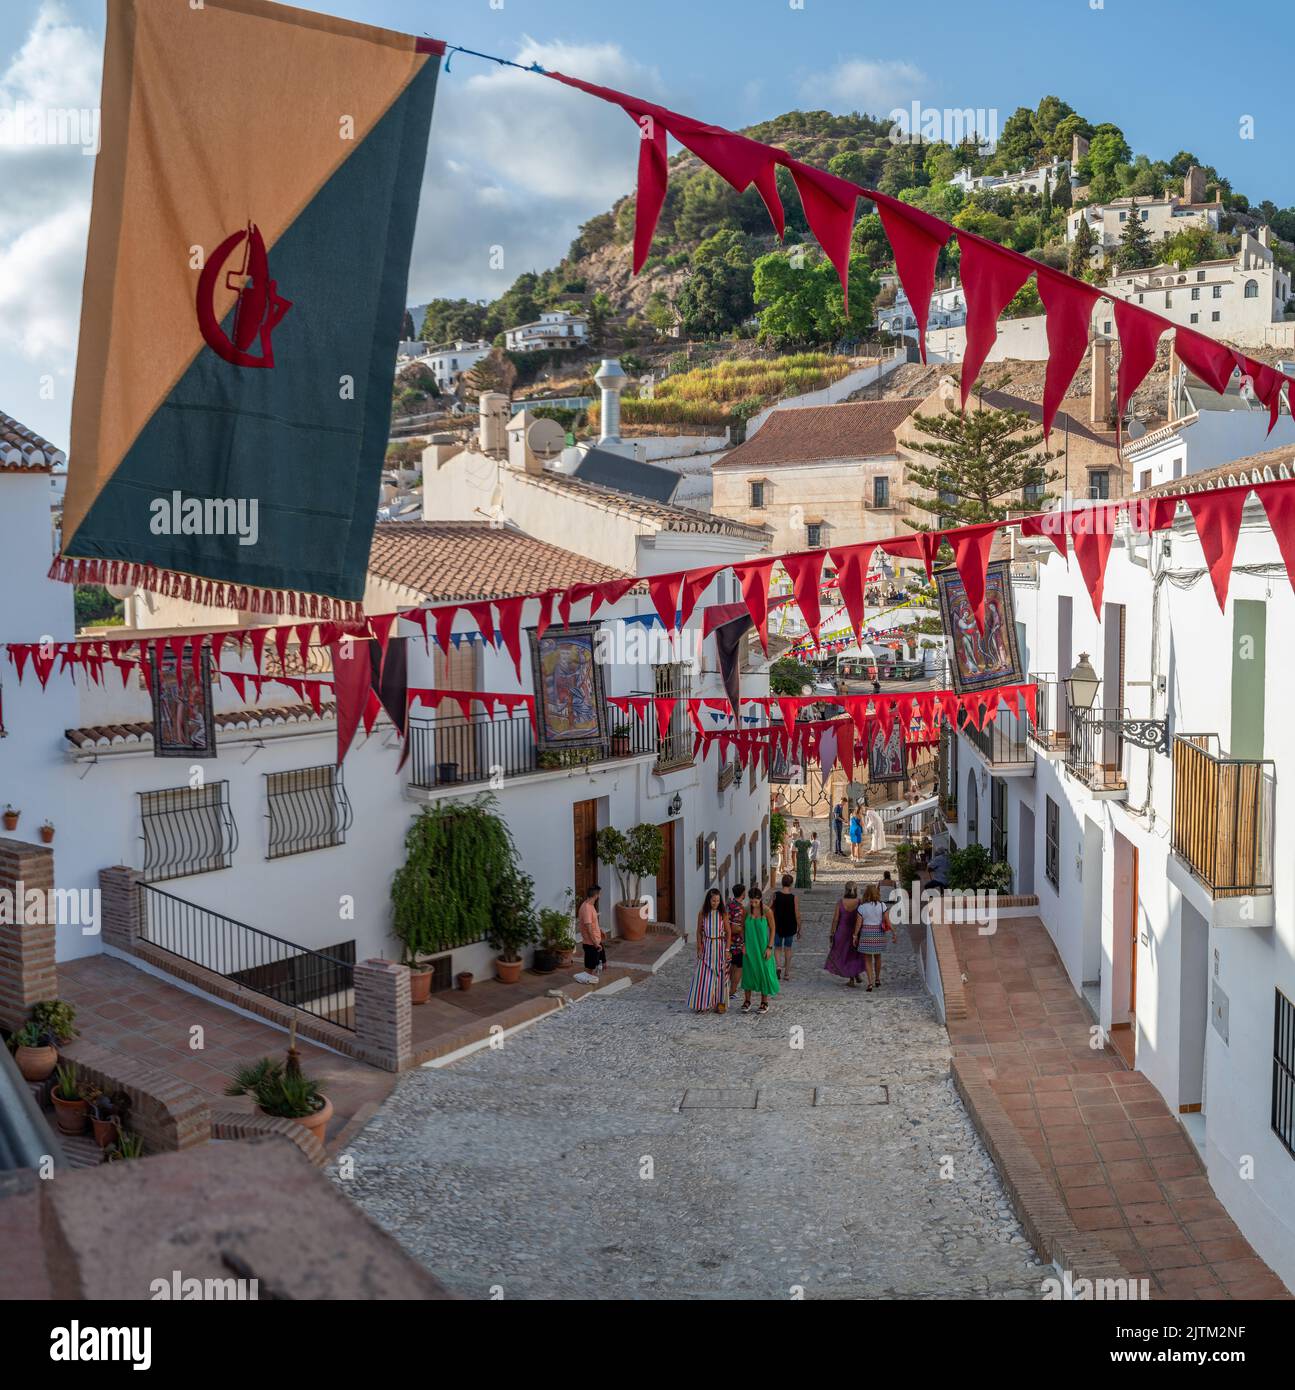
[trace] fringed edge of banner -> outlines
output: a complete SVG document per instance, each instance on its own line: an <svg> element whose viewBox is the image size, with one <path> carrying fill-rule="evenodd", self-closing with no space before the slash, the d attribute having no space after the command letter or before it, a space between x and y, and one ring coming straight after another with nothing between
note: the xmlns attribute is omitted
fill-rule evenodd
<svg viewBox="0 0 1295 1390"><path fill-rule="evenodd" d="M64 583L139 588L152 593L212 607L232 608L247 612L346 622L363 622L365 617L362 603L309 592L266 588L213 580L135 562L63 556L55 556L47 577Z"/></svg>

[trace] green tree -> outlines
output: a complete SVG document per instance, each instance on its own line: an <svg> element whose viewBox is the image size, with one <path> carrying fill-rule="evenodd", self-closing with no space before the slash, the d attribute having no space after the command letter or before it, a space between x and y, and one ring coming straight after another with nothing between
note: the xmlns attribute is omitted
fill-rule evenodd
<svg viewBox="0 0 1295 1390"><path fill-rule="evenodd" d="M691 336L705 336L729 332L741 325L753 312L753 264L746 238L735 229L723 229L700 243L691 254L689 277L678 293L677 307L683 330Z"/></svg>
<svg viewBox="0 0 1295 1390"><path fill-rule="evenodd" d="M600 347L604 341L608 322L613 312L613 305L607 294L600 290L591 297L587 311L588 325L591 346Z"/></svg>
<svg viewBox="0 0 1295 1390"><path fill-rule="evenodd" d="M650 295L644 310L644 316L658 334L665 335L676 325L676 314L663 290L658 289Z"/></svg>
<svg viewBox="0 0 1295 1390"><path fill-rule="evenodd" d="M517 377L517 367L505 352L499 347L495 347L460 378L462 395L469 400L477 400L485 392L500 392L510 396Z"/></svg>
<svg viewBox="0 0 1295 1390"><path fill-rule="evenodd" d="M994 163L1006 171L1015 171L1031 166L1043 152L1043 144L1037 133L1035 113L1027 107L1020 106L1006 120L996 146Z"/></svg>
<svg viewBox="0 0 1295 1390"><path fill-rule="evenodd" d="M806 346L833 342L842 337L861 338L869 331L878 284L863 257L852 256L849 267L850 303L847 317L838 274L830 262L818 253L800 248L791 252L776 252L757 259L754 269L754 299L760 307L760 339L780 347Z"/></svg>
<svg viewBox="0 0 1295 1390"><path fill-rule="evenodd" d="M1120 270L1126 271L1145 268L1155 263L1156 257L1147 228L1141 217L1138 207L1135 203L1130 207L1121 231L1120 244L1116 252L1116 263Z"/></svg>
<svg viewBox="0 0 1295 1390"><path fill-rule="evenodd" d="M421 340L433 344L445 343L460 340L476 340L484 336L487 311L475 302L467 299L434 299L426 307L421 328Z"/></svg>
<svg viewBox="0 0 1295 1390"><path fill-rule="evenodd" d="M414 339L415 331L412 314L407 307L404 313L402 322L401 337L403 341L411 341Z"/></svg>
<svg viewBox="0 0 1295 1390"><path fill-rule="evenodd" d="M1097 244L1097 237L1087 217L1080 216L1075 237L1070 246L1068 271L1075 278L1083 278L1090 269L1092 253Z"/></svg>
<svg viewBox="0 0 1295 1390"><path fill-rule="evenodd" d="M908 479L932 496L911 498L912 505L932 515L933 524L908 523L918 530L1005 520L1010 509L1020 508L1022 490L1032 489L1031 506L1045 506L1051 499L1043 489L1060 475L1046 466L1055 455L1037 447L1043 442L1028 413L1019 409L975 408L971 402L964 414L951 403L947 413L935 416L913 415L913 423L927 438L913 445L935 463L908 463Z"/></svg>

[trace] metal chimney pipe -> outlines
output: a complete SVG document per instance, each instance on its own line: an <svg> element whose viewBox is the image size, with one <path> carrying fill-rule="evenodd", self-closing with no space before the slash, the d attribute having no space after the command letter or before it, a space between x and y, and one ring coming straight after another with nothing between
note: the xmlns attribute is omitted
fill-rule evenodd
<svg viewBox="0 0 1295 1390"><path fill-rule="evenodd" d="M599 444L617 444L621 443L620 430L620 395L628 378L617 359L604 359L594 379L601 393L600 429Z"/></svg>

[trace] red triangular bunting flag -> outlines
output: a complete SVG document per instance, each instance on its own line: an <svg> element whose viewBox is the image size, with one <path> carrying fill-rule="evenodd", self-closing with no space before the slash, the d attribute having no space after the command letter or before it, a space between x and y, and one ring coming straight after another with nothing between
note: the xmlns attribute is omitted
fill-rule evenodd
<svg viewBox="0 0 1295 1390"><path fill-rule="evenodd" d="M782 563L792 581L794 599L806 624L812 643L818 645L821 620L820 586L823 564L826 557L824 551L808 551L782 556Z"/></svg>
<svg viewBox="0 0 1295 1390"><path fill-rule="evenodd" d="M983 632L986 577L990 554L997 528L997 523L986 523L949 532L944 535L953 548L956 566L968 601L979 629Z"/></svg>
<svg viewBox="0 0 1295 1390"><path fill-rule="evenodd" d="M964 409L972 387L996 339L998 317L1029 277L1033 268L1031 263L970 232L960 230L956 233L961 253L960 273L966 301L965 343L960 384L962 405Z"/></svg>
<svg viewBox="0 0 1295 1390"><path fill-rule="evenodd" d="M1088 348L1093 305L1100 297L1097 291L1041 265L1036 272L1037 288L1046 313L1046 329L1049 350L1043 400L1042 423L1046 443L1061 402Z"/></svg>
<svg viewBox="0 0 1295 1390"><path fill-rule="evenodd" d="M1168 321L1117 297L1113 302L1115 321L1120 341L1121 351L1117 377L1117 435L1122 429L1122 423L1133 394L1155 364L1159 339L1165 330L1174 327Z"/></svg>
<svg viewBox="0 0 1295 1390"><path fill-rule="evenodd" d="M1243 487L1231 487L1190 494L1184 499L1193 517L1220 610L1225 609L1233 558L1243 510L1250 489Z"/></svg>

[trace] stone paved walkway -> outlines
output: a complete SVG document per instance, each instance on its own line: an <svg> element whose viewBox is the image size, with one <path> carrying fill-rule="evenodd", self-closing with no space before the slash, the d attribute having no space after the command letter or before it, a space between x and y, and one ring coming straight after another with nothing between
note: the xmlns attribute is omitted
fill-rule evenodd
<svg viewBox="0 0 1295 1390"><path fill-rule="evenodd" d="M825 872L804 902L806 929L788 984L767 1015L692 1015L683 1008L695 957L690 945L643 984L568 1007L503 1043L441 1069L411 1072L345 1151L355 1169L340 1185L451 1288L467 1297L567 1298L807 1297L1032 1298L1045 1274L1017 1225L992 1167L949 1081L949 1044L924 989L906 936L887 963L881 992L854 991L822 972L830 916L845 867Z"/></svg>

